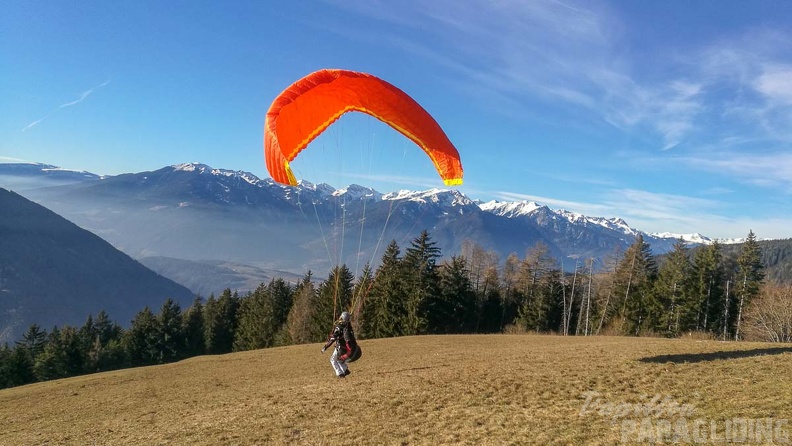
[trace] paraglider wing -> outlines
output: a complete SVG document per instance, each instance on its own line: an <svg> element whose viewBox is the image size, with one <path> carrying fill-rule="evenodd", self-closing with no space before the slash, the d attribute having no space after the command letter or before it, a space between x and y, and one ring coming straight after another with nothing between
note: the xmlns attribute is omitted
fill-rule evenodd
<svg viewBox="0 0 792 446"><path fill-rule="evenodd" d="M313 139L348 111L359 111L373 116L394 128L421 147L430 158L446 185L462 185L463 170L458 152L439 125L429 113L407 94L389 83L369 74L343 70L320 70L301 79L290 86L274 100L266 116L264 136L264 147L267 169L274 180L280 183L292 185L297 184L289 164Z"/></svg>

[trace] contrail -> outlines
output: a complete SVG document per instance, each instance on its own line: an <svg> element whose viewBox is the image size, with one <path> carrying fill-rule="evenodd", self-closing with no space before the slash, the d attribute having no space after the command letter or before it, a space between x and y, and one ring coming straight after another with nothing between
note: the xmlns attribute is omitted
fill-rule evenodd
<svg viewBox="0 0 792 446"><path fill-rule="evenodd" d="M110 80L104 82L81 93L80 97L76 100L62 104L59 107L45 115L45 116L37 120L32 122L23 128L22 133L37 125L59 110L67 107L75 105L83 101L95 91L109 84Z"/></svg>
<svg viewBox="0 0 792 446"><path fill-rule="evenodd" d="M80 98L76 100L60 105L59 108L63 108L77 104L83 101L89 96L96 90L107 85L110 81L108 80L99 85L81 93Z"/></svg>

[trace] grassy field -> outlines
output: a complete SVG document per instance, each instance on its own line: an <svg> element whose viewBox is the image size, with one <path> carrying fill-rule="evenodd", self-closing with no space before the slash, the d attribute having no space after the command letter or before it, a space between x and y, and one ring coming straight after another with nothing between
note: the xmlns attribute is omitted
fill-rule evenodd
<svg viewBox="0 0 792 446"><path fill-rule="evenodd" d="M792 346L764 344L642 338L509 335L411 337L362 341L363 357L350 367L353 373L346 379L335 378L319 344L268 349L227 355L198 357L170 365L124 370L0 390L0 445L54 444L109 445L148 444L328 444L538 444L610 444L668 440L668 428L683 419L692 430L694 417L707 423L705 436L677 437L680 443L712 440L712 426L716 435L734 435L742 420L774 420L776 442L792 431L782 420L792 417ZM750 430L747 443L756 439Z"/></svg>

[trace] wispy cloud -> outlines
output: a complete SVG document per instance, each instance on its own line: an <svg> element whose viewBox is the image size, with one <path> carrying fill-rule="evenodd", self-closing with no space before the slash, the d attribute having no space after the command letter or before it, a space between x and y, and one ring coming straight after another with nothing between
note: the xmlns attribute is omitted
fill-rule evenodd
<svg viewBox="0 0 792 446"><path fill-rule="evenodd" d="M713 156L699 157L681 157L680 160L697 169L727 175L735 176L745 182L760 186L778 188L792 195L792 153L785 151L781 151L774 153L751 153L747 154L723 151Z"/></svg>
<svg viewBox="0 0 792 446"><path fill-rule="evenodd" d="M693 42L687 47L675 47L672 52L652 54L651 65L663 68L646 75L641 68L647 61L638 58L632 33L640 33L607 3L547 0L515 2L458 2L443 0L405 4L373 0L357 1L351 0L340 6L380 22L395 24L399 27L384 27L372 37L455 72L451 82L495 111L506 105L511 111L522 109L527 114L540 103L555 108L566 106L576 118L604 122L649 141L656 141L659 150L694 147L723 136L714 131L792 142L792 66L789 62L792 40L788 30L754 29L735 29L732 35L707 42Z"/></svg>
<svg viewBox="0 0 792 446"><path fill-rule="evenodd" d="M554 209L564 209L587 215L596 216L617 216L608 205L592 203L563 200L548 197L504 191L499 191L492 194L498 199L506 201L532 201L542 205L546 205Z"/></svg>
<svg viewBox="0 0 792 446"><path fill-rule="evenodd" d="M17 158L13 157L4 156L0 155L0 162L5 163L29 163L29 161L27 160Z"/></svg>
<svg viewBox="0 0 792 446"><path fill-rule="evenodd" d="M108 80L104 82L81 93L79 98L73 101L67 102L60 105L54 110L48 113L41 118L30 123L22 129L22 133L36 126L61 109L76 105L82 102L97 90L109 84L111 82Z"/></svg>

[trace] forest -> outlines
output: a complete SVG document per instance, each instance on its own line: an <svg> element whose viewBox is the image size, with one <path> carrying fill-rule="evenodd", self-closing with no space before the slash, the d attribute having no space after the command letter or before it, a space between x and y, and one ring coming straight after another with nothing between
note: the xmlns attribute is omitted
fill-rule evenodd
<svg viewBox="0 0 792 446"><path fill-rule="evenodd" d="M341 310L353 312L353 325L359 339L431 334L536 332L565 336L613 335L674 337L687 336L736 341L792 342L792 285L767 278L768 257L752 231L737 249L716 243L691 249L680 239L673 251L658 258L640 235L627 250L615 251L602 266L589 259L578 259L573 272L565 272L543 244L536 244L521 257L515 252L504 259L474 243L466 241L460 254L445 258L425 230L403 250L394 240L389 243L376 270L366 266L357 278L346 265L335 266L325 279L316 281L310 271L296 284L277 278L243 295L226 288L219 296L197 297L189 308L183 309L172 299L166 299L158 312L143 307L125 330L104 311L88 317L83 327L54 327L49 331L32 324L20 342L0 347L0 388L122 368L168 363L194 356L324 341ZM775 253L776 263L783 255Z"/></svg>

